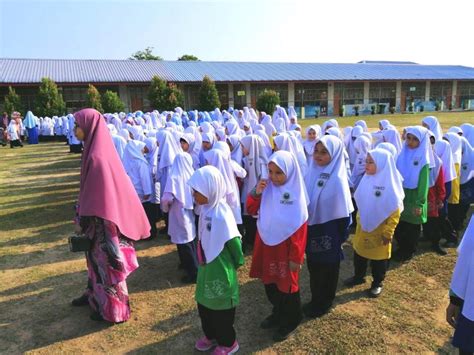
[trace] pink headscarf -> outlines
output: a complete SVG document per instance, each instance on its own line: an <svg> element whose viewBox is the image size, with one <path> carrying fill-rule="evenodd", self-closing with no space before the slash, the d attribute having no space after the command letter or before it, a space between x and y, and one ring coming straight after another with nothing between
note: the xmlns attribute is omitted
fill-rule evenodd
<svg viewBox="0 0 474 355"><path fill-rule="evenodd" d="M76 123L85 132L84 149L82 156L79 201L79 216L95 216L115 223L122 234L131 240L140 240L150 236L150 225L140 201L115 149L103 116L97 111L93 109L84 109L74 114Z"/></svg>

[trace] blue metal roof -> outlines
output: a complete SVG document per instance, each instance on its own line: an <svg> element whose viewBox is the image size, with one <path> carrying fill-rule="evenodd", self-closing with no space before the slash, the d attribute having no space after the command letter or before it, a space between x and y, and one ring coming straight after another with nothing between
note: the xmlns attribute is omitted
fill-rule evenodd
<svg viewBox="0 0 474 355"><path fill-rule="evenodd" d="M36 59L0 59L0 84L22 84L39 83L43 77L48 77L58 83L140 83L149 82L155 74L170 82L200 82L206 74L217 82L256 82L321 81L353 81L366 80L370 81L385 80L474 80L474 68L462 66L448 65L432 65L381 63L355 63L351 64L333 63L261 63L257 62L155 61L111 60L58 60Z"/></svg>

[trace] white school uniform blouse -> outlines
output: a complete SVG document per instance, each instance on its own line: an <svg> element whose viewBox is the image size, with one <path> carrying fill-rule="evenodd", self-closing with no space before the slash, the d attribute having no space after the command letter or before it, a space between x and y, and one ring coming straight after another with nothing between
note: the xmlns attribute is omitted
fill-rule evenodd
<svg viewBox="0 0 474 355"><path fill-rule="evenodd" d="M153 184L150 172L148 165L144 162L139 162L141 163L136 164L127 172L137 193L142 203L151 201L152 189ZM150 196L146 199L144 199L145 194Z"/></svg>

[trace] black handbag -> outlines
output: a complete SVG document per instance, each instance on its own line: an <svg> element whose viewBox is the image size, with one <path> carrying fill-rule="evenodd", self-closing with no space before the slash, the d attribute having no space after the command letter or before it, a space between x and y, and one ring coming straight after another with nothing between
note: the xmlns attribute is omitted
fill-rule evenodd
<svg viewBox="0 0 474 355"><path fill-rule="evenodd" d="M91 250L91 245L92 247L91 241L89 238L82 236L70 236L68 240L69 242L69 248L71 252L87 252Z"/></svg>

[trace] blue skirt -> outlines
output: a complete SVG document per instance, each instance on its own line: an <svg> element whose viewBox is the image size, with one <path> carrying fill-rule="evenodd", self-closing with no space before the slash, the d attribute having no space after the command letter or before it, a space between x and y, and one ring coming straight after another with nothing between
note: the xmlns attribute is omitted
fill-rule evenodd
<svg viewBox="0 0 474 355"><path fill-rule="evenodd" d="M474 178L472 178L467 182L465 183L460 185L460 203L466 205L468 205L474 203Z"/></svg>
<svg viewBox="0 0 474 355"><path fill-rule="evenodd" d="M465 352L474 352L474 321L465 318L461 313L458 318L457 323L452 342L453 346Z"/></svg>
<svg viewBox="0 0 474 355"><path fill-rule="evenodd" d="M28 144L38 144L38 128L36 127L32 127L34 128L27 128L28 136Z"/></svg>

